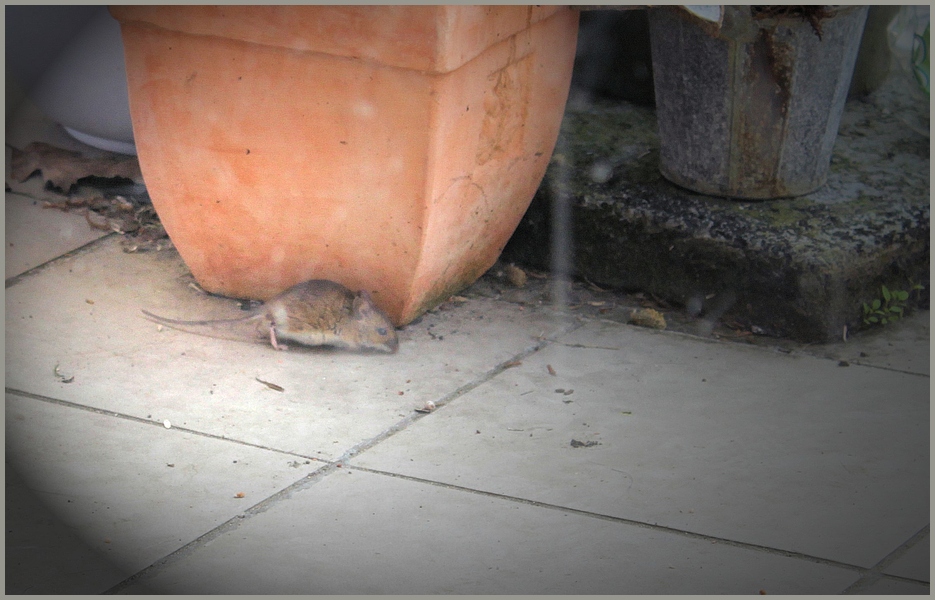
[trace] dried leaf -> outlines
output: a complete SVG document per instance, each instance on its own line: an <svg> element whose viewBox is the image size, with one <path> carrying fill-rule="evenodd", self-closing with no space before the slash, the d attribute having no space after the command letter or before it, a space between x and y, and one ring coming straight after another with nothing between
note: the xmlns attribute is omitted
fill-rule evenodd
<svg viewBox="0 0 935 600"><path fill-rule="evenodd" d="M608 291L608 290L597 285L591 281L584 277L581 278L587 283L589 288L593 291L600 292L604 292Z"/></svg>
<svg viewBox="0 0 935 600"><path fill-rule="evenodd" d="M261 379L255 376L256 381L266 386L270 389L279 392L283 392L284 388L274 383L269 382Z"/></svg>
<svg viewBox="0 0 935 600"><path fill-rule="evenodd" d="M642 309L635 309L630 316L629 322L635 325L657 329L666 329L666 322L664 316L659 312L650 308L644 308Z"/></svg>
<svg viewBox="0 0 935 600"><path fill-rule="evenodd" d="M572 439L570 443L571 447L576 448L580 448L591 447L601 445L601 443L596 441L584 441L584 442L574 439Z"/></svg>
<svg viewBox="0 0 935 600"><path fill-rule="evenodd" d="M12 148L11 177L18 182L23 182L38 171L42 173L43 179L55 187L67 192L81 179L88 177L110 178L121 178L131 180L137 183L142 183L142 176L137 158L113 153L107 153L95 158L81 156L81 153L58 148L42 142L33 142L23 150Z"/></svg>
<svg viewBox="0 0 935 600"><path fill-rule="evenodd" d="M520 288L524 287L527 282L527 275L522 269L511 264L506 266L504 270L508 281L514 286Z"/></svg>

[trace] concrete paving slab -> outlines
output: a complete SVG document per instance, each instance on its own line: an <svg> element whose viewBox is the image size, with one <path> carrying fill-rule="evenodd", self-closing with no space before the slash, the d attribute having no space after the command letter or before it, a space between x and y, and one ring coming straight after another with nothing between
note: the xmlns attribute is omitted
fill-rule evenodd
<svg viewBox="0 0 935 600"><path fill-rule="evenodd" d="M124 572L134 573L200 536L316 470L322 463L295 464L290 456L194 434L44 400L7 393L5 415L6 456L33 494L94 551ZM81 582L84 576L75 572L72 579Z"/></svg>
<svg viewBox="0 0 935 600"><path fill-rule="evenodd" d="M5 196L5 277L8 279L45 263L68 252L75 250L108 234L101 231L91 229L84 217L75 213L67 213L43 208L40 202L34 198L8 192Z"/></svg>
<svg viewBox="0 0 935 600"><path fill-rule="evenodd" d="M930 595L930 586L921 584L914 582L883 577L866 588L856 592L860 595L888 596L893 595Z"/></svg>
<svg viewBox="0 0 935 600"><path fill-rule="evenodd" d="M277 352L267 345L208 338L168 329L160 331L139 312L143 308L176 317L237 315L235 302L204 295L188 287L185 267L175 253L125 255L117 240L104 240L92 251L67 258L6 290L6 379L7 387L161 423L163 419L192 430L305 456L332 459L383 433L430 400L439 402L454 389L484 379L494 367L535 346L537 336L549 336L565 327L546 312L491 300L476 300L454 313L435 312L403 331L399 354L356 354L320 350ZM65 384L55 374L56 365L63 377L75 376L74 382ZM256 379L280 385L285 391L276 392Z"/></svg>
<svg viewBox="0 0 935 600"><path fill-rule="evenodd" d="M921 581L930 582L931 557L930 552L931 537L927 532L923 539L919 540L915 545L910 548L899 558L885 568L884 574Z"/></svg>
<svg viewBox="0 0 935 600"><path fill-rule="evenodd" d="M901 320L850 337L847 342L841 341L827 344L804 347L802 352L846 361L852 364L872 366L929 376L931 360L930 349L930 311L918 311Z"/></svg>
<svg viewBox="0 0 935 600"><path fill-rule="evenodd" d="M610 323L590 322L391 439L354 459L355 465L720 537L870 567L929 522L929 399L928 378L857 366L839 367L837 362L691 338Z"/></svg>
<svg viewBox="0 0 935 600"><path fill-rule="evenodd" d="M697 302L704 312L721 312L719 298L730 298L728 315L748 327L806 342L829 342L841 337L845 324L853 333L862 325L862 304L880 297L881 283L892 289L909 290L912 281L925 287L906 304L928 307L929 265L930 140L926 133L907 126L893 104L912 98L905 111L928 126L928 99L910 93L911 79L897 73L865 101L851 101L845 106L826 185L805 196L765 201L744 201L707 196L685 190L665 180L659 172L660 152L655 109L622 102L598 101L583 107L568 106L550 166L532 204L504 252L504 257L525 266L547 268L557 260L556 239L570 240L566 248L570 271L606 288L640 290L683 306Z"/></svg>
<svg viewBox="0 0 935 600"><path fill-rule="evenodd" d="M41 503L10 465L5 464L6 496L5 593L10 594L87 594L100 593L132 574L118 569L101 554L90 549L84 542ZM63 577L55 577L59 573L68 573Z"/></svg>
<svg viewBox="0 0 935 600"><path fill-rule="evenodd" d="M334 473L266 511L246 519L185 557L144 575L138 581L164 593L279 594L309 593L352 594L623 593L634 594L657 593L836 593L855 577L854 570L632 526L604 519L456 489L351 469ZM119 593L135 593L132 584Z"/></svg>
<svg viewBox="0 0 935 600"><path fill-rule="evenodd" d="M653 308L663 316L667 330L701 338L772 349L786 353L812 355L868 366L874 366L928 376L930 369L930 343L931 315L929 310L916 310L909 313L901 320L848 333L846 341L839 339L829 343L804 343L745 330L730 318L714 319L709 315L691 315L685 307L673 306L648 297L644 293L628 294L601 289L586 281L575 281L568 288L567 299L569 311L578 318L614 321L622 324L631 323L633 311L643 308ZM462 294L471 297L487 297L501 299L523 305L551 304L556 282L553 277L532 271L525 285L521 289L509 283L506 274L507 263L501 261Z"/></svg>

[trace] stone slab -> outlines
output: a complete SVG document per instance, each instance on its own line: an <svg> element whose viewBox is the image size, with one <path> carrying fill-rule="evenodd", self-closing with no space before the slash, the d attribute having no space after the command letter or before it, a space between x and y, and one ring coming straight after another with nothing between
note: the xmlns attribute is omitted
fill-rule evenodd
<svg viewBox="0 0 935 600"><path fill-rule="evenodd" d="M929 522L929 378L868 367L841 367L837 361L701 340L611 323L590 322L449 405L353 460L353 464L500 494L799 553L869 569Z"/></svg>
<svg viewBox="0 0 935 600"><path fill-rule="evenodd" d="M844 326L855 332L863 325L863 303L881 297L881 286L908 291L914 282L925 288L913 294L907 305L928 306L929 262L929 137L906 124L904 116L892 107L900 103L903 81L895 78L865 101L855 100L846 104L826 186L799 198L764 201L739 201L694 194L667 181L658 173L659 147L654 109L623 103L598 102L568 108L552 162L531 207L504 252L507 259L539 268L562 267L606 287L645 291L703 313L729 313L757 330L813 343L841 339ZM928 119L928 104L904 108Z"/></svg>
<svg viewBox="0 0 935 600"><path fill-rule="evenodd" d="M181 559L144 575L136 582L115 592L131 594L139 592L138 584L163 593L272 594L680 594L836 593L856 577L851 569L637 527L590 516L452 488L442 485L351 469L333 473L266 511L253 516Z"/></svg>
<svg viewBox="0 0 935 600"><path fill-rule="evenodd" d="M215 339L157 326L144 318L140 309L175 318L218 318L243 316L236 301L207 295L190 287L191 277L176 251L135 254L123 253L118 239L112 237L89 251L61 258L38 275L21 279L6 291L6 388L50 397L159 424L167 418L174 426L325 461L337 458L411 418L429 400L438 403L458 387L483 381L490 370L537 345L537 338L550 336L568 327L545 311L489 299L472 300L459 311L435 310L401 332L398 354L364 354L296 347L282 353L267 344ZM262 382L282 387L279 392Z"/></svg>

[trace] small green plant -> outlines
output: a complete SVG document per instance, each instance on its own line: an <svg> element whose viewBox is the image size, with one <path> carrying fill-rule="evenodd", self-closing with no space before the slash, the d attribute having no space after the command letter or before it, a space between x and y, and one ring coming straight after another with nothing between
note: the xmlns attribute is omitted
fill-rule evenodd
<svg viewBox="0 0 935 600"><path fill-rule="evenodd" d="M909 291L899 290L889 290L886 285L881 286L882 298L875 299L869 304L863 302L864 324L871 325L878 324L883 325L897 320L903 316L906 302L909 297L911 291L921 290L922 286L918 284L912 284Z"/></svg>

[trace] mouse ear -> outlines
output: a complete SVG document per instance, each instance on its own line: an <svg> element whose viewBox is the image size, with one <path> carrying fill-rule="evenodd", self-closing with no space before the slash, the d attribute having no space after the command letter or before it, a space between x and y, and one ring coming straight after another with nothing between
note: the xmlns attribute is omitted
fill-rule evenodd
<svg viewBox="0 0 935 600"><path fill-rule="evenodd" d="M369 293L364 290L362 290L355 294L352 306L354 312L360 312L362 308L372 306L372 299Z"/></svg>

